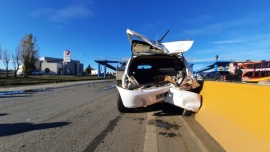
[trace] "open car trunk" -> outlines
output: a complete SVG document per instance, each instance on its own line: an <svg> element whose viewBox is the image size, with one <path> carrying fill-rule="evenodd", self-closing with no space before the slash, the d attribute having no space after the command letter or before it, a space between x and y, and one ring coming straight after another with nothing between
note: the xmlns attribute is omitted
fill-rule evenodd
<svg viewBox="0 0 270 152"><path fill-rule="evenodd" d="M123 76L127 78L124 82L122 87L117 87L119 91L124 107L131 108L144 107L160 102L164 101L194 112L197 112L201 104L200 101L200 95L189 91L193 89L192 83L192 79L188 76L184 62L176 56L172 55L149 55L139 56L135 57L130 60L131 64L127 67L129 71Z"/></svg>
<svg viewBox="0 0 270 152"><path fill-rule="evenodd" d="M133 59L131 66L130 64L128 75L132 76L136 79L139 84L143 85L149 83L160 83L164 81L165 76L175 77L179 74L182 74L182 78L184 75L185 70L185 66L180 60L180 59L174 56L164 55L149 55L147 56L139 56Z"/></svg>

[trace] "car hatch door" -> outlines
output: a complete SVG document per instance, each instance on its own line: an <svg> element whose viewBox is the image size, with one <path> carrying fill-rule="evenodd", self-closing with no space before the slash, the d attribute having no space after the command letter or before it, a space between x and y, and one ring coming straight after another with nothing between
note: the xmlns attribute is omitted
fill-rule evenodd
<svg viewBox="0 0 270 152"><path fill-rule="evenodd" d="M140 53L140 52L147 53L151 53L155 54L160 53L169 53L169 51L161 44L153 41L147 37L139 33L129 29L127 29L126 33L127 33L129 40L132 45L132 49L133 53ZM135 40L134 37L138 39L140 39L138 40ZM140 42L139 40L141 40L142 43L138 43ZM137 50L138 52L136 52ZM143 43L144 42L146 43ZM138 44L140 45L137 45ZM149 47L150 46L152 47ZM139 48L136 48L137 47ZM148 48L150 49L147 49ZM158 50L160 51L157 51Z"/></svg>
<svg viewBox="0 0 270 152"><path fill-rule="evenodd" d="M126 30L128 37L129 40L132 45L132 52L135 53L150 53L155 54L159 53L174 54L180 54L190 49L193 44L194 41L190 40L183 40L167 42L154 41L147 37L139 33L129 29ZM134 37L138 39L140 39L138 40L134 40ZM139 43L139 40L140 40L144 43Z"/></svg>

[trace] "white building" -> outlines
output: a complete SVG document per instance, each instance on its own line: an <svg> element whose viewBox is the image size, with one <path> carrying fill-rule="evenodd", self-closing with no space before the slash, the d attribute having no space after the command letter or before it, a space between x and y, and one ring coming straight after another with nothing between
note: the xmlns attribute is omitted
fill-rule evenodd
<svg viewBox="0 0 270 152"><path fill-rule="evenodd" d="M35 63L36 69L41 70L43 74L51 74L76 75L79 73L83 72L83 64L81 64L79 60L71 60L71 62L66 62L64 63L62 58L43 57L39 58L39 59L40 60Z"/></svg>
<svg viewBox="0 0 270 152"><path fill-rule="evenodd" d="M98 74L98 70L91 70L91 75L97 75Z"/></svg>

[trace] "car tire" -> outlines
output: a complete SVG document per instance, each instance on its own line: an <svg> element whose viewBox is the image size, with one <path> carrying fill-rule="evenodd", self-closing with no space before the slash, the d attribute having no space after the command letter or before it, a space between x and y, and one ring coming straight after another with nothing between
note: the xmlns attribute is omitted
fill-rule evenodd
<svg viewBox="0 0 270 152"><path fill-rule="evenodd" d="M183 108L183 112L182 115L185 116L191 116L193 113L194 112L184 109Z"/></svg>
<svg viewBox="0 0 270 152"><path fill-rule="evenodd" d="M118 92L118 97L117 101L118 111L122 113L128 112L128 108L126 108L123 104L123 102L119 93Z"/></svg>
<svg viewBox="0 0 270 152"><path fill-rule="evenodd" d="M120 87L122 86L122 81L121 80L117 80L117 86Z"/></svg>

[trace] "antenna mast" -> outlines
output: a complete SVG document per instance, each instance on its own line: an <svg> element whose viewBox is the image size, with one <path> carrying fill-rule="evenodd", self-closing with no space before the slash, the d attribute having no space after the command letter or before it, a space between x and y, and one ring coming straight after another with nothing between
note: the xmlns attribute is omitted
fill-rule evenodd
<svg viewBox="0 0 270 152"><path fill-rule="evenodd" d="M159 41L156 41L160 43L165 37L168 33L170 30L168 30L162 37Z"/></svg>

